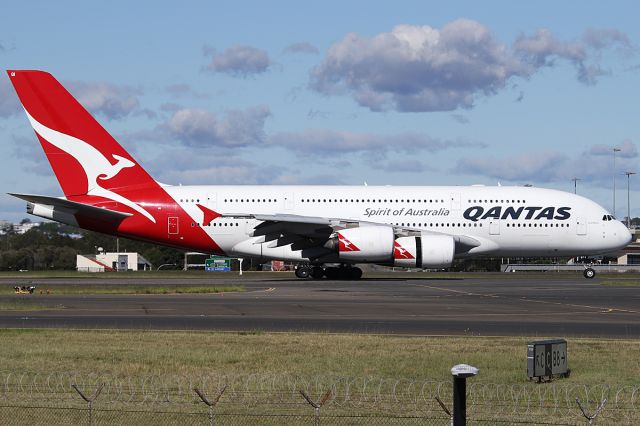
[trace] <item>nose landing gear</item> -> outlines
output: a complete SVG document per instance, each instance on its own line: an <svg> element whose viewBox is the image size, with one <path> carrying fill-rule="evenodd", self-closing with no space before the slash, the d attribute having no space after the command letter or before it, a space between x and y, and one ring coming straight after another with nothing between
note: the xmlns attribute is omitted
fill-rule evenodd
<svg viewBox="0 0 640 426"><path fill-rule="evenodd" d="M583 273L584 278L591 279L595 277L596 273L594 269L589 267L586 267Z"/></svg>

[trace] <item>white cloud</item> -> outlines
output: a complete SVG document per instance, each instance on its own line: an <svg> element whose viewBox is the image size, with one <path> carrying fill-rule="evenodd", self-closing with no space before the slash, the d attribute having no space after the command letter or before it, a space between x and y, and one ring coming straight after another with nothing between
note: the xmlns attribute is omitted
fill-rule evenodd
<svg viewBox="0 0 640 426"><path fill-rule="evenodd" d="M575 177L598 186L608 187L613 177L613 157L612 146L593 145L581 153L570 155L555 151L542 151L532 152L518 156L505 158L483 157L464 157L458 161L452 172L462 174L485 176L496 180L520 183L533 183L566 182ZM639 171L638 153L636 144L628 140L620 144L621 152L617 152L616 175L622 175L624 171Z"/></svg>
<svg viewBox="0 0 640 426"><path fill-rule="evenodd" d="M427 26L398 25L390 32L366 37L351 33L330 47L321 63L311 71L310 87L323 94L350 94L357 103L374 111L393 109L406 112L449 111L461 108L472 108L476 97L490 95L504 89L511 78L528 78L543 67L553 66L558 59L568 60L577 70L578 79L585 84L594 84L599 76L611 73L602 68L593 52L626 43L626 35L612 30L591 31L586 33L583 40L571 42L558 41L548 30L541 30L530 36L520 36L512 46L497 41L487 27L473 20L458 19L438 29Z"/></svg>
<svg viewBox="0 0 640 426"><path fill-rule="evenodd" d="M143 92L139 89L128 86L120 86L105 82L91 82L69 81L64 85L80 103L93 114L101 114L110 119L117 119L125 117L135 112L147 115L152 115L149 110L139 110L140 103L138 98ZM0 77L0 117L8 117L22 111L18 98L8 79Z"/></svg>
<svg viewBox="0 0 640 426"><path fill-rule="evenodd" d="M110 119L119 119L127 116L139 108L140 105L138 96L142 94L142 90L128 86L120 86L105 82L91 82L69 81L65 85L78 101L93 114L101 114Z"/></svg>
<svg viewBox="0 0 640 426"><path fill-rule="evenodd" d="M558 59L568 60L577 69L577 79L587 85L594 85L599 77L611 74L611 71L603 69L601 65L595 61L593 51L597 51L618 45L629 48L629 42L626 35L616 30L592 30L586 31L581 40L568 42L558 40L549 30L540 30L530 36L521 36L514 42L514 51L526 61L537 69L548 66L554 66ZM593 59L591 63L587 63L589 59Z"/></svg>
<svg viewBox="0 0 640 426"><path fill-rule="evenodd" d="M233 76L238 76L245 77L252 74L258 74L266 72L271 65L271 61L266 51L249 46L233 46L220 53L215 52L215 50L209 48L205 48L205 55L212 55L212 60L206 67L209 71L229 74Z"/></svg>
<svg viewBox="0 0 640 426"><path fill-rule="evenodd" d="M604 49L614 45L618 45L625 49L631 49L632 47L629 37L623 32L613 29L596 29L590 28L585 31L582 38L585 43L596 49Z"/></svg>
<svg viewBox="0 0 640 426"><path fill-rule="evenodd" d="M391 173L422 173L435 171L435 168L419 160L410 158L400 159L390 160L386 162L371 164L371 167L377 170L382 170Z"/></svg>
<svg viewBox="0 0 640 426"><path fill-rule="evenodd" d="M380 135L323 129L307 129L300 132L280 132L269 137L269 144L289 149L300 154L312 153L324 156L331 156L341 153L364 152L382 155L390 151L413 153L421 151L436 152L454 148L483 148L485 144L460 140L443 140L432 138L426 135L415 133L406 133L394 135Z"/></svg>
<svg viewBox="0 0 640 426"><path fill-rule="evenodd" d="M159 181L171 184L293 184L307 183L314 178L280 165L276 167L272 165L259 162L253 162L231 154L220 155L220 149L204 148L198 150L198 155L194 155L194 151L190 149L173 149L165 152L149 163L149 170Z"/></svg>
<svg viewBox="0 0 640 426"><path fill-rule="evenodd" d="M495 179L516 182L528 182L532 181L541 182L547 182L559 180L558 172L562 170L568 159L566 155L556 152L536 152L524 155L502 159L498 159L493 157L466 157L459 160L453 171L454 173L486 176Z"/></svg>
<svg viewBox="0 0 640 426"><path fill-rule="evenodd" d="M475 21L460 19L444 26L441 30L426 26L398 25L389 33L382 33L370 38L351 33L330 48L321 64L312 71L311 87L325 94L350 92L359 104L373 110L396 109L400 111L440 111L472 107L476 92L492 93L503 87L510 76L527 74L528 68L517 59L507 47L497 42L487 28Z"/></svg>
<svg viewBox="0 0 640 426"><path fill-rule="evenodd" d="M620 144L615 146L615 148L621 150L618 152L616 152L616 157L621 158L634 158L638 156L638 151L637 147L631 140L627 139ZM597 144L590 147L589 152L590 155L599 156L606 156L612 158L613 156L613 146L610 146L601 144Z"/></svg>
<svg viewBox="0 0 640 426"><path fill-rule="evenodd" d="M188 146L206 146L215 145L220 146L239 147L253 145L261 145L265 140L264 125L266 120L271 114L269 108L265 106L259 106L242 111L236 110L227 111L222 119L212 112L200 109L179 109L161 126L163 130L168 131L169 135L178 139Z"/></svg>

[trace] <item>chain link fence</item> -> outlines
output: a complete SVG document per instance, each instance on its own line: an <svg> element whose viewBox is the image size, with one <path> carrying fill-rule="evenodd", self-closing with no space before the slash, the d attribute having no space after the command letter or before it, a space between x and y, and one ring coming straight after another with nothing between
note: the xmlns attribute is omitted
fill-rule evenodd
<svg viewBox="0 0 640 426"><path fill-rule="evenodd" d="M0 424L9 425L119 425L123 424L150 425L180 424L191 425L381 425L450 425L450 418L437 399L447 408L452 396L452 382L364 377L317 376L307 377L285 374L213 375L203 374L198 376L158 375L128 377L70 372L45 373L31 372L0 372ZM601 407L594 424L640 424L640 386L581 385L565 382L508 384L488 384L471 380L467 387L467 418L469 424L521 424L586 425L588 417Z"/></svg>

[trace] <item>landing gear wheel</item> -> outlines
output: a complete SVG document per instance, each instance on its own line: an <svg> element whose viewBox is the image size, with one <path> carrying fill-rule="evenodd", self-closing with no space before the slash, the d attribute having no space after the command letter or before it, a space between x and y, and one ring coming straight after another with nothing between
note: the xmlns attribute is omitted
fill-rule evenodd
<svg viewBox="0 0 640 426"><path fill-rule="evenodd" d="M338 279L343 280L350 280L351 278L351 268L349 267L342 267L338 268Z"/></svg>
<svg viewBox="0 0 640 426"><path fill-rule="evenodd" d="M319 266L316 266L311 268L311 272L310 274L313 279L321 279L324 277L325 273L325 269Z"/></svg>
<svg viewBox="0 0 640 426"><path fill-rule="evenodd" d="M595 277L596 273L594 269L592 268L586 268L583 273L584 277L588 279L591 279Z"/></svg>
<svg viewBox="0 0 640 426"><path fill-rule="evenodd" d="M363 273L361 269L357 267L352 267L354 268L349 268L350 270L350 279L353 280L357 280L361 279Z"/></svg>
<svg viewBox="0 0 640 426"><path fill-rule="evenodd" d="M324 270L326 278L331 280L335 280L340 278L340 272L339 268L333 267L329 267Z"/></svg>
<svg viewBox="0 0 640 426"><path fill-rule="evenodd" d="M295 273L296 277L302 279L306 279L310 276L311 272L311 268L307 266L300 266L295 269Z"/></svg>

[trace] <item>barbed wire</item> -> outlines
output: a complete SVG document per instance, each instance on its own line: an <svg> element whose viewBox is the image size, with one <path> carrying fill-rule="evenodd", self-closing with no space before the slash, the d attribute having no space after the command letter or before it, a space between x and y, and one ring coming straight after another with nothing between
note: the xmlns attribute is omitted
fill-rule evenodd
<svg viewBox="0 0 640 426"><path fill-rule="evenodd" d="M352 412L356 410L385 413L392 412L419 415L442 413L435 397L448 402L452 394L452 383L447 381L419 380L405 378L359 377L346 377L331 375L308 376L262 373L238 375L214 374L187 375L157 374L134 376L115 376L107 373L0 371L0 403L27 401L58 405L80 404L78 397L71 384L90 394L104 383L98 400L101 405L169 405L191 407L199 401L193 389L197 388L206 395L216 395L225 389L220 409L259 406L264 410L297 411L305 408L306 402L299 397L302 390L314 400L331 391L325 406L337 412ZM467 386L467 408L469 415L479 417L490 414L493 418L521 416L574 417L580 414L576 398L586 407L595 409L605 398L608 402L600 418L640 420L640 385L584 385L567 382L503 384L495 384L470 381Z"/></svg>

